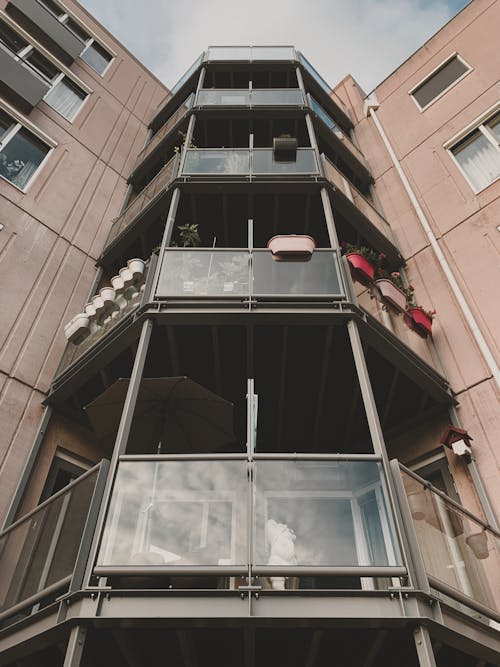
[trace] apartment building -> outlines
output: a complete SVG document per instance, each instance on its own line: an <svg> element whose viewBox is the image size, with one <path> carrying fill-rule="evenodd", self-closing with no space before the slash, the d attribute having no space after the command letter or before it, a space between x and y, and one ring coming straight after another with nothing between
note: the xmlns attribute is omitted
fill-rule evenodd
<svg viewBox="0 0 500 667"><path fill-rule="evenodd" d="M9 118L0 152L1 185L5 203L3 259L11 279L4 348L5 447L1 493L5 522L0 538L0 666L175 665L359 665L486 666L500 664L500 599L498 509L498 357L494 290L498 241L498 73L491 58L499 2L473 1L368 96L348 76L333 91L303 54L292 46L208 46L172 90L167 91L75 2L9 0L2 11L2 112Z"/></svg>

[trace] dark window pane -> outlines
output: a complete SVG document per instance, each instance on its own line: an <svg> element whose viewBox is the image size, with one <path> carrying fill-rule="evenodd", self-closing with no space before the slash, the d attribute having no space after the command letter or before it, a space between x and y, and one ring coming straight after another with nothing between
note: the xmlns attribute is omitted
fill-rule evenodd
<svg viewBox="0 0 500 667"><path fill-rule="evenodd" d="M6 46L13 51L17 53L28 45L28 43L6 24L2 21L0 21L0 41Z"/></svg>
<svg viewBox="0 0 500 667"><path fill-rule="evenodd" d="M15 122L13 119L0 109L0 141L6 133L12 126ZM1 151L1 146L0 149Z"/></svg>
<svg viewBox="0 0 500 667"><path fill-rule="evenodd" d="M86 93L82 90L67 77L65 77L51 89L44 99L48 104L66 118L71 120L75 115L86 97Z"/></svg>
<svg viewBox="0 0 500 667"><path fill-rule="evenodd" d="M83 29L74 21L70 18L69 18L63 22L71 31L85 43L89 40L89 36L87 32Z"/></svg>
<svg viewBox="0 0 500 667"><path fill-rule="evenodd" d="M414 91L412 94L422 108L428 104L469 69L461 60L455 57L444 65Z"/></svg>
<svg viewBox="0 0 500 667"><path fill-rule="evenodd" d="M35 49L26 56L25 60L39 73L50 81L53 81L60 73L56 66L51 63L48 59L36 50Z"/></svg>
<svg viewBox="0 0 500 667"><path fill-rule="evenodd" d="M65 12L52 0L39 0L40 4L41 4L53 14L58 17L62 16Z"/></svg>
<svg viewBox="0 0 500 667"><path fill-rule="evenodd" d="M0 174L17 186L22 189L26 186L49 151L49 147L24 128L21 128L15 135L1 150L0 155Z"/></svg>
<svg viewBox="0 0 500 667"><path fill-rule="evenodd" d="M81 58L95 70L99 73L102 74L111 60L112 56L103 48L95 42L94 42L82 53Z"/></svg>

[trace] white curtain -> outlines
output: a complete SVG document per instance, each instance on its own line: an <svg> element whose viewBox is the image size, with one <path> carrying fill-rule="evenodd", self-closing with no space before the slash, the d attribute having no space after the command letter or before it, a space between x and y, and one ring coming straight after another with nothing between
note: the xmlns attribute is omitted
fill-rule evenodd
<svg viewBox="0 0 500 667"><path fill-rule="evenodd" d="M54 86L44 98L47 103L59 113L67 119L72 119L78 110L86 96L85 93L69 82L66 76Z"/></svg>
<svg viewBox="0 0 500 667"><path fill-rule="evenodd" d="M480 190L496 179L500 174L500 152L487 137L478 130L467 144L453 151L456 158L461 167L468 177L475 189Z"/></svg>

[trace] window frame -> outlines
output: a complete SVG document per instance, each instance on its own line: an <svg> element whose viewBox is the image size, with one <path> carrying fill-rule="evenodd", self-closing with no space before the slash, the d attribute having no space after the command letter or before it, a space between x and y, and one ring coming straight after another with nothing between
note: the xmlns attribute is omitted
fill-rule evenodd
<svg viewBox="0 0 500 667"><path fill-rule="evenodd" d="M0 110L10 117L12 121L12 125L0 139L0 154L4 149L16 135L19 131L23 129L34 135L36 138L47 146L48 150L44 157L33 173L26 185L23 189L18 185L1 174L0 175L1 182L6 182L22 193L26 193L36 179L38 175L47 161L57 144L57 143L39 131L30 123L25 122L9 108L5 108L6 104L0 104Z"/></svg>
<svg viewBox="0 0 500 667"><path fill-rule="evenodd" d="M55 112L67 121L72 123L78 115L90 96L89 92L77 84L72 78L67 76L64 72L60 72L60 74L56 77L52 83L51 88L47 92L43 98L43 101ZM49 103L46 99L55 88L64 78L68 79L70 81L86 95L82 100L77 110L69 117L68 117L63 114Z"/></svg>
<svg viewBox="0 0 500 667"><path fill-rule="evenodd" d="M478 194L495 183L500 179L500 174L493 180L479 188L474 185L466 172L462 167L454 154L453 149L478 130L497 150L500 155L500 143L495 137L487 125L494 117L500 113L500 102L497 102L495 105L482 114L457 134L443 144L443 148L445 149L458 170L472 190L474 194Z"/></svg>
<svg viewBox="0 0 500 667"><path fill-rule="evenodd" d="M453 52L424 77L407 92L421 113L425 111L474 70L474 68L457 52ZM425 105L422 107L414 95L414 92L433 77L436 73L455 58L457 58L461 63L467 67L467 70L450 84Z"/></svg>

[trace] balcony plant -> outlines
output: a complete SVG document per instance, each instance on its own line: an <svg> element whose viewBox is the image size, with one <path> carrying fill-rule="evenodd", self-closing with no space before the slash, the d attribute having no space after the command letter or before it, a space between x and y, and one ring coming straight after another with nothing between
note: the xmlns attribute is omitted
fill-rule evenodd
<svg viewBox="0 0 500 667"><path fill-rule="evenodd" d="M343 252L347 259L354 279L359 281L362 285L367 285L374 281L375 274L375 269L380 261L380 254L371 249L366 246L357 246L344 242L341 244Z"/></svg>
<svg viewBox="0 0 500 667"><path fill-rule="evenodd" d="M278 235L274 236L268 241L267 246L271 251L273 255L273 259L277 261L309 261L316 246L316 242L310 235L302 235L290 234L288 235Z"/></svg>
<svg viewBox="0 0 500 667"><path fill-rule="evenodd" d="M405 287L400 273L396 271L390 273L379 267L375 272L375 296L385 304L400 312L405 312L408 304L408 300L412 298L413 290L412 286Z"/></svg>
<svg viewBox="0 0 500 667"><path fill-rule="evenodd" d="M422 305L417 305L412 292L408 300L407 309L405 315L405 322L410 328L423 338L426 338L430 335L432 335L432 322L436 312L435 310L426 310Z"/></svg>

